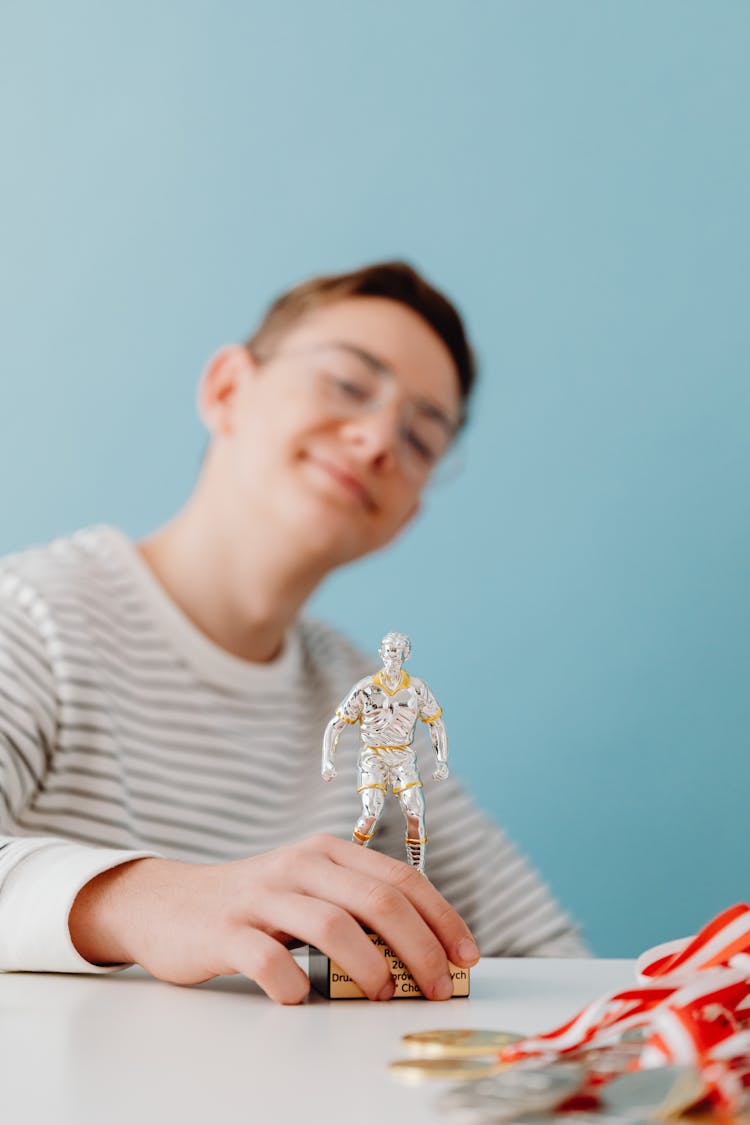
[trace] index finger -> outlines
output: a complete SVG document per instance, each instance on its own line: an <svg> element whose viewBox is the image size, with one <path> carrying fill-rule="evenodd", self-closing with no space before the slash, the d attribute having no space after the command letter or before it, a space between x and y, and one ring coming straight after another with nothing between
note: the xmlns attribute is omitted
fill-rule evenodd
<svg viewBox="0 0 750 1125"><path fill-rule="evenodd" d="M334 837L327 837L324 842L325 851L333 862L379 879L396 889L409 900L442 944L450 960L457 965L469 967L479 960L479 951L468 926L461 916L437 890L425 875L407 864L382 854Z"/></svg>

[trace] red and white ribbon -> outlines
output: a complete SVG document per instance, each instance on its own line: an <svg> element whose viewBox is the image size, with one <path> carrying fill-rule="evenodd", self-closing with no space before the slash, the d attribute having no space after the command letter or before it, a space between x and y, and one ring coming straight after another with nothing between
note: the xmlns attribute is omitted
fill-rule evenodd
<svg viewBox="0 0 750 1125"><path fill-rule="evenodd" d="M702 1074L707 1096L717 1108L736 1109L750 1101L750 905L738 904L717 915L695 936L651 948L637 959L638 986L599 998L558 1028L517 1042L500 1052L500 1059L508 1063L536 1056L560 1057L584 1050L610 1047L620 1042L626 1032L642 1028L643 1044L629 1068L644 1069L667 1065L692 1065Z"/></svg>

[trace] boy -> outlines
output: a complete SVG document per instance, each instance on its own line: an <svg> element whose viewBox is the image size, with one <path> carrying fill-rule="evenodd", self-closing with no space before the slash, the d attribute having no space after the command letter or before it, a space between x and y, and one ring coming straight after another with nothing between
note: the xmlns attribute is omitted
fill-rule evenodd
<svg viewBox="0 0 750 1125"><path fill-rule="evenodd" d="M452 994L446 961L472 965L479 955L463 912L486 953L574 954L584 952L574 930L525 863L450 779L430 791L430 880L383 852L402 855L397 825L383 827L377 852L350 844L351 793L319 782L320 738L328 716L351 684L372 664L332 630L299 616L306 600L329 571L389 543L417 513L422 491L459 430L474 379L473 362L460 319L448 301L405 264L388 263L304 283L277 300L248 344L225 347L210 361L201 382L198 407L212 438L195 491L173 520L137 546L113 528L96 528L5 560L0 565L0 968L97 972L135 961L163 980L188 983L223 973L243 972L279 1002L298 1003L308 992L307 978L286 947L292 939L313 943L336 960L373 1000L391 997L394 982L359 922L377 931L408 965L426 997L440 1000ZM339 768L354 778L352 748L341 748Z"/></svg>

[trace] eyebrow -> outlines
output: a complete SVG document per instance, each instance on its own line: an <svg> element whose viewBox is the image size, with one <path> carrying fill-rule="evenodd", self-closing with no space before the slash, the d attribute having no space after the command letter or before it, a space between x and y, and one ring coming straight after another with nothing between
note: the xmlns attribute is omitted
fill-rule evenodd
<svg viewBox="0 0 750 1125"><path fill-rule="evenodd" d="M330 343L357 356L380 374L384 374L396 378L396 373L391 366L370 351L359 346L345 341L335 340ZM413 401L428 414L443 425L453 438L460 428L459 422L453 422L446 411L430 400L415 395Z"/></svg>

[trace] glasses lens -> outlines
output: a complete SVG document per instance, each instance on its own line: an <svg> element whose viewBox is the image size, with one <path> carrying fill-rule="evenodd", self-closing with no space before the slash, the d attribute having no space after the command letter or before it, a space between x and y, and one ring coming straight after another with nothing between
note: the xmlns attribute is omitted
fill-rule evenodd
<svg viewBox="0 0 750 1125"><path fill-rule="evenodd" d="M398 390L391 372L376 368L342 348L320 348L313 357L315 382L319 396L329 411L337 417L346 418L377 410ZM445 460L453 461L452 450L455 435L449 422L435 411L419 403L405 403L400 433L399 448L404 469L413 480L424 481L434 475L436 468L441 468Z"/></svg>
<svg viewBox="0 0 750 1125"><path fill-rule="evenodd" d="M405 428L404 437L412 452L417 460L423 460L428 467L434 466L447 452L451 444L452 436L444 423L428 411L423 412L418 406L414 411L409 423Z"/></svg>
<svg viewBox="0 0 750 1125"><path fill-rule="evenodd" d="M315 358L315 371L318 388L330 407L345 416L354 413L370 409L377 405L382 389L379 375L362 361L341 351L330 350L320 352Z"/></svg>

